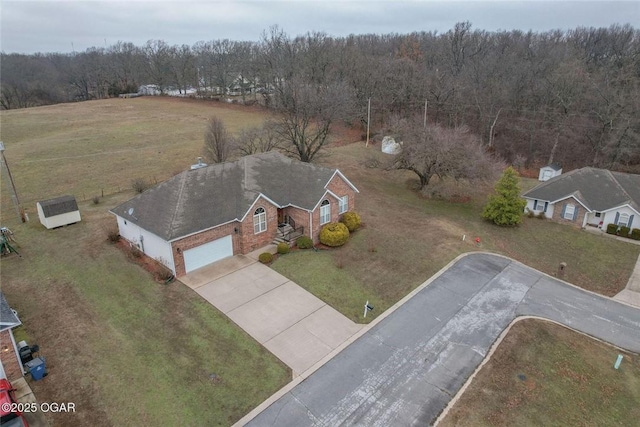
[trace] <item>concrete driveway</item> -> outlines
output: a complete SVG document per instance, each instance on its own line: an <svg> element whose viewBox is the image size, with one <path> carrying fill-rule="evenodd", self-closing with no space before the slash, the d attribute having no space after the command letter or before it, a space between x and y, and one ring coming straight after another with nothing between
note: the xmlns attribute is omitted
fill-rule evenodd
<svg viewBox="0 0 640 427"><path fill-rule="evenodd" d="M307 370L355 334L362 328L322 301L293 282L249 256L239 255L218 262L194 271L180 279L223 313L291 368L295 377Z"/></svg>
<svg viewBox="0 0 640 427"><path fill-rule="evenodd" d="M430 425L481 362L498 336L517 316L536 316L553 320L631 351L640 352L640 310L566 284L512 260L491 254L472 254L463 257L426 282L364 330L330 360L306 378L297 379L240 421L236 425L263 426L391 426Z"/></svg>

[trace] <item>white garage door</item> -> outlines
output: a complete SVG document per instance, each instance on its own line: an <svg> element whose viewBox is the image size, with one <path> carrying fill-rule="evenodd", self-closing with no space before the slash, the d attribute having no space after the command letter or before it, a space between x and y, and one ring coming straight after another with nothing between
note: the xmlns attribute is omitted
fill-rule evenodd
<svg viewBox="0 0 640 427"><path fill-rule="evenodd" d="M184 252L185 269L187 273L214 262L233 255L233 251L232 236L230 235L185 251Z"/></svg>

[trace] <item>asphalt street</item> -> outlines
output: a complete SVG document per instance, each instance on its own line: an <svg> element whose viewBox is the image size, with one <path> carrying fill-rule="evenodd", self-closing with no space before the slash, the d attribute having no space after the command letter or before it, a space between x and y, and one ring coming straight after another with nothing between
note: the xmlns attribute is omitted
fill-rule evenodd
<svg viewBox="0 0 640 427"><path fill-rule="evenodd" d="M246 424L250 426L389 426L430 425L481 362L500 333L518 316L537 316L556 321L628 350L640 353L640 310L568 285L514 261L490 254L472 254L461 259L392 313Z"/></svg>

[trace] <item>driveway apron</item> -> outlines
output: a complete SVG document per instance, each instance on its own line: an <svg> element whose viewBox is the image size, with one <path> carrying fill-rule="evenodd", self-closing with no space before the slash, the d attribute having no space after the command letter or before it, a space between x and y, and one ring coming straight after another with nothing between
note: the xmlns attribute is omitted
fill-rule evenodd
<svg viewBox="0 0 640 427"><path fill-rule="evenodd" d="M347 340L362 328L295 283L266 266L248 257L242 256L235 256L195 271L180 279L227 316L291 368L295 377L301 374Z"/></svg>

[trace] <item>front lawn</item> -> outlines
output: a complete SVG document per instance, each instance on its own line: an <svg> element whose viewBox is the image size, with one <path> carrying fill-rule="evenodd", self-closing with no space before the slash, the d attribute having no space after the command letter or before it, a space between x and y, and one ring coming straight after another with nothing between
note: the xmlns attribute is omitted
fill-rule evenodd
<svg viewBox="0 0 640 427"><path fill-rule="evenodd" d="M553 323L535 320L523 320L514 325L486 365L482 368L439 426L522 426L526 425L589 426L619 425L624 426L637 425L640 418L640 355L623 351ZM619 353L625 356L618 371L613 365Z"/></svg>
<svg viewBox="0 0 640 427"><path fill-rule="evenodd" d="M46 230L36 220L13 228L22 258L14 256L2 259L1 274L2 288L13 308L17 310L24 325L19 334L40 346L42 355L46 357L49 374L43 381L30 383L40 402L74 402L78 411L74 414L46 414L53 425L184 425L195 426L232 424L289 381L292 373L287 367L217 310L190 289L178 282L167 285L154 282L150 274L127 259L123 251L106 241L106 228L116 223L106 210L132 195L124 194L108 198L98 205L80 203L83 222L55 230Z"/></svg>
<svg viewBox="0 0 640 427"><path fill-rule="evenodd" d="M361 190L356 199L356 208L366 226L355 233L345 246L319 253L296 251L275 261L272 267L307 289L353 320L363 322L362 309L366 300L373 301L376 309L366 317L368 322L410 292L461 253L480 250L503 254L548 274L555 275L561 262L568 263L564 279L580 287L612 297L625 287L640 252L640 246L593 234L568 226L545 220L525 218L523 224L516 228L501 228L482 220L480 215L486 198L486 188L467 189L471 197L465 204L424 198L411 188L415 180L411 173L403 171L387 171L365 167L366 160L377 153L377 147L367 149L360 143L332 148L324 161L327 165L339 168ZM536 181L526 180L522 186L531 187ZM480 245L475 244L475 237L480 237Z"/></svg>

